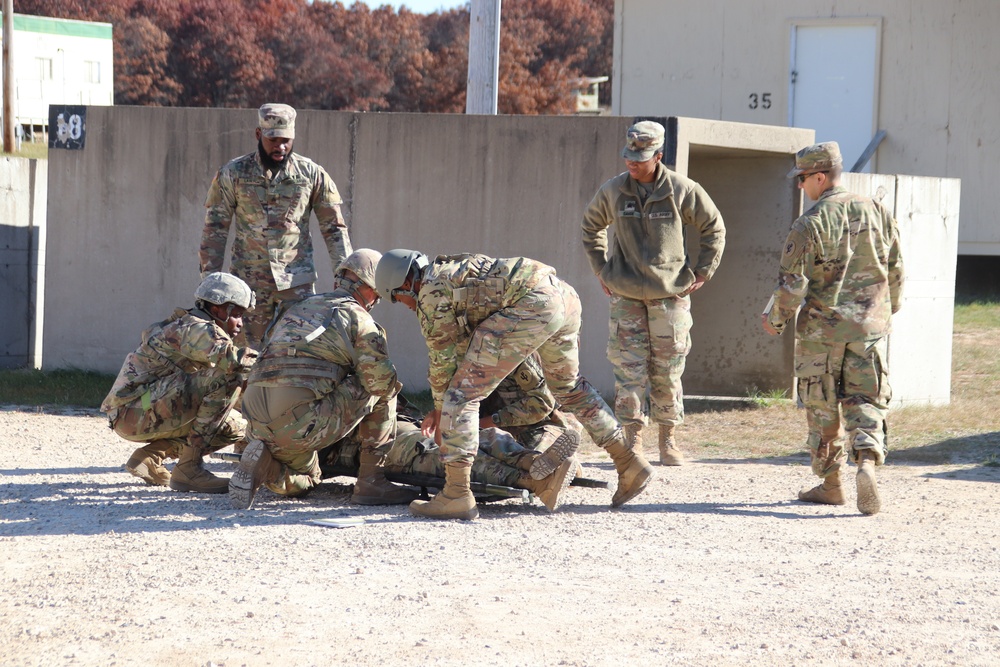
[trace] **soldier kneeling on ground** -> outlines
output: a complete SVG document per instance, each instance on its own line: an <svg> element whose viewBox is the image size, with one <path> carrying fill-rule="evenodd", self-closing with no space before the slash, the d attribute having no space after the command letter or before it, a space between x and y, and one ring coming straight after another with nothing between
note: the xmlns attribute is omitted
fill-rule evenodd
<svg viewBox="0 0 1000 667"><path fill-rule="evenodd" d="M145 330L139 347L127 356L114 385L100 408L108 415L110 427L128 441L148 443L134 451L124 467L149 485L169 485L173 490L212 493L226 493L229 481L214 475L203 467L203 455L239 442L244 438L246 422L234 407L239 399L246 375L256 358L256 352L249 348L239 348L232 342L242 329L243 314L254 307L254 295L247 284L233 275L216 272L206 276L194 293L196 308L175 310L171 316ZM162 464L171 457L179 459L171 473Z"/></svg>
<svg viewBox="0 0 1000 667"><path fill-rule="evenodd" d="M417 497L414 491L387 482L380 463L396 429L396 396L402 386L387 351L386 332L371 318L370 311L379 300L374 281L375 268L382 255L374 250L360 249L348 256L336 271L334 292L311 296L290 306L272 327L259 361L250 375L242 409L250 424L251 439L230 482L229 491L233 507L249 509L261 484L280 494L295 497L309 492L322 478L317 452L356 430L361 441L360 468L351 502L366 505L408 503Z"/></svg>

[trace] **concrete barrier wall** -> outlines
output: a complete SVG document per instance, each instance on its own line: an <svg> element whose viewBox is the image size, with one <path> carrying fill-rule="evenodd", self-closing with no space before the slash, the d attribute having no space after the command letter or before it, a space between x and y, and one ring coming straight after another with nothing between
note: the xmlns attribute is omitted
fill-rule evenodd
<svg viewBox="0 0 1000 667"><path fill-rule="evenodd" d="M623 169L620 144L631 118L369 114L304 110L299 115L295 149L325 166L341 189L354 247L419 249L429 255L478 251L498 257L524 255L552 264L580 293L584 306L580 366L606 397L614 390L606 354L608 305L581 249L580 222L583 210L600 184ZM50 151L49 224L44 363L46 368L73 366L115 372L145 326L166 316L175 305L189 306L199 278L197 254L204 217L204 198L213 173L228 159L254 150L254 110L90 107L84 151ZM810 130L680 119L674 126L678 168L699 180L716 200L726 220L730 240L717 278L695 296L694 346L685 375L686 393L745 394L752 385L762 390L791 387L791 341L769 339L760 331L759 313L773 285L780 244L800 205L798 194L783 177L792 164L792 152L812 139ZM373 313L389 332L390 351L405 383L414 388L426 387L427 353L413 314L400 305L382 304ZM332 287L331 267L322 242L317 243L318 290Z"/></svg>
<svg viewBox="0 0 1000 667"><path fill-rule="evenodd" d="M0 159L0 294L2 294L3 314L0 320L0 368L40 367L42 311L39 301L42 293L44 274L47 165L46 160L6 157Z"/></svg>

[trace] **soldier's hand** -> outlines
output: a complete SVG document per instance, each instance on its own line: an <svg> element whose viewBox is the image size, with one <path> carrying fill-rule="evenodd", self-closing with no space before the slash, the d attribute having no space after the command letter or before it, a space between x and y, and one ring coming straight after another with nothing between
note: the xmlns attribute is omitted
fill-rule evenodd
<svg viewBox="0 0 1000 667"><path fill-rule="evenodd" d="M781 334L780 332L771 325L767 314L762 314L761 317L762 324L764 331L773 336Z"/></svg>
<svg viewBox="0 0 1000 667"><path fill-rule="evenodd" d="M237 355L237 362L240 366L241 372L245 372L249 371L258 358L259 354L255 349L247 347L240 349Z"/></svg>
<svg viewBox="0 0 1000 667"><path fill-rule="evenodd" d="M680 296L686 296L699 289L705 285L706 279L702 276L696 275L695 281L690 285L688 289L681 293Z"/></svg>
<svg viewBox="0 0 1000 667"><path fill-rule="evenodd" d="M424 417L421 426L421 432L426 437L435 437L438 431L441 417L441 410L433 410Z"/></svg>

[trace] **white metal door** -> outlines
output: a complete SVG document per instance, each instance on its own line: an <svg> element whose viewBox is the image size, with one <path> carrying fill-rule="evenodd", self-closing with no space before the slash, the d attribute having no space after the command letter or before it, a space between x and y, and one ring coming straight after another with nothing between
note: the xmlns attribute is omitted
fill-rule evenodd
<svg viewBox="0 0 1000 667"><path fill-rule="evenodd" d="M791 30L791 83L789 99L789 124L794 127L816 129L816 142L837 141L842 151L845 171L850 170L874 136L876 129L880 20L865 19L862 23L839 23L835 24L793 23ZM871 172L874 161L873 157L862 171Z"/></svg>

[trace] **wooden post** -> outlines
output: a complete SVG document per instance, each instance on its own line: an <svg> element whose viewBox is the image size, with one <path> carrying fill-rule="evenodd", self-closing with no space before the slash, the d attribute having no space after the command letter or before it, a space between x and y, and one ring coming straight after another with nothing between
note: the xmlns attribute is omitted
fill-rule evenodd
<svg viewBox="0 0 1000 667"><path fill-rule="evenodd" d="M471 0L467 93L466 114L497 114L499 59L501 0Z"/></svg>
<svg viewBox="0 0 1000 667"><path fill-rule="evenodd" d="M16 151L14 126L14 79L12 59L13 55L13 0L4 0L3 11L2 53L3 89L2 99L3 149L5 153L12 153Z"/></svg>

